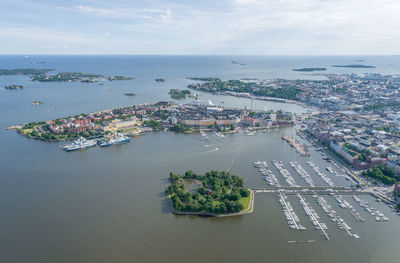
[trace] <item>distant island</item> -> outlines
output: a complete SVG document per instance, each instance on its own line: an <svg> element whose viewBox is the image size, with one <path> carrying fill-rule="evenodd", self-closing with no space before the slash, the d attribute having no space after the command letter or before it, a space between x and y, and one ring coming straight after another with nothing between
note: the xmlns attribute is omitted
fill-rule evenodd
<svg viewBox="0 0 400 263"><path fill-rule="evenodd" d="M158 78L154 80L157 82L165 82L165 79L161 78Z"/></svg>
<svg viewBox="0 0 400 263"><path fill-rule="evenodd" d="M14 90L19 90L25 88L21 85L8 85L10 86L5 86L5 89Z"/></svg>
<svg viewBox="0 0 400 263"><path fill-rule="evenodd" d="M233 175L226 171L210 171L202 175L197 174L189 170L184 173L184 175L176 174L171 172L169 177L171 185L165 191L173 213L178 214L200 215L209 216L218 216L237 215L251 213L252 209L253 194L245 186L244 179L236 175Z"/></svg>
<svg viewBox="0 0 400 263"><path fill-rule="evenodd" d="M130 80L135 79L130 77L116 76L112 76L110 77L106 77L106 79L110 81L121 80Z"/></svg>
<svg viewBox="0 0 400 263"><path fill-rule="evenodd" d="M35 106L43 104L43 102L41 101L32 101L31 104L33 106Z"/></svg>
<svg viewBox="0 0 400 263"><path fill-rule="evenodd" d="M321 71L325 71L328 69L321 67L314 67L316 68L311 67L310 68L306 68L292 69L292 71L306 72Z"/></svg>
<svg viewBox="0 0 400 263"><path fill-rule="evenodd" d="M40 69L30 68L26 68L24 69L0 69L0 75L36 75L45 74L53 70L54 69Z"/></svg>
<svg viewBox="0 0 400 263"><path fill-rule="evenodd" d="M93 74L81 72L62 72L52 75L42 74L38 75L34 75L31 79L32 81L47 82L63 82L70 81L68 82L77 81L85 83L90 83L99 82L101 78L102 79L106 79L110 81L119 80L129 80L134 78L125 77L121 76L114 76L108 77L98 74Z"/></svg>
<svg viewBox="0 0 400 263"><path fill-rule="evenodd" d="M232 64L243 65L247 65L245 63L241 63L236 61L231 61Z"/></svg>
<svg viewBox="0 0 400 263"><path fill-rule="evenodd" d="M188 97L186 96L189 96L191 92L188 90L172 89L171 89L169 93L171 98L174 99L184 99Z"/></svg>
<svg viewBox="0 0 400 263"><path fill-rule="evenodd" d="M137 95L134 93L126 93L123 95L128 96L132 96L130 97L135 96Z"/></svg>
<svg viewBox="0 0 400 263"><path fill-rule="evenodd" d="M220 79L219 78L207 77L206 78L200 77L187 77L187 79L197 81L220 81Z"/></svg>
<svg viewBox="0 0 400 263"><path fill-rule="evenodd" d="M352 64L350 65L333 65L330 67L334 67L349 68L377 68L374 66L365 65L357 64Z"/></svg>

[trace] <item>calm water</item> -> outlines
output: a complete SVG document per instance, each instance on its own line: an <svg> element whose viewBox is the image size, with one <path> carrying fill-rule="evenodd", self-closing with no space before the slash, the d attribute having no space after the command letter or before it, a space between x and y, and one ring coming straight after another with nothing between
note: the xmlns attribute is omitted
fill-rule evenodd
<svg viewBox="0 0 400 263"><path fill-rule="evenodd" d="M306 197L327 225L331 240L327 242L311 224L295 196L289 198L302 223L308 229L300 233L288 228L275 195L261 194L256 196L254 214L224 219L173 216L169 211L163 195L169 171L182 172L190 168L199 173L212 169L226 169L232 165L231 171L244 177L249 187L265 187L260 174L251 164L256 160L273 160L283 160L297 183L307 185L289 165L287 161L298 160L318 185L326 185L305 163L310 159L323 169L327 166L317 152L312 151L311 157L301 157L279 138L284 134L294 135L292 128L249 136L242 134L229 135L221 140L210 134L211 140L207 147L198 134L185 135L168 132L157 132L134 138L131 143L107 148L95 148L79 152L66 153L58 149L59 143L47 143L26 139L15 132L3 130L7 125L48 119L120 106L169 99L167 92L172 88L183 88L189 83L186 76L219 77L224 79L249 77L268 78L278 77L305 78L310 76L290 71L295 67L328 66L332 64L353 64L355 59L365 59L365 64L378 66L375 72L400 73L400 57L163 57L149 56L103 57L99 56L83 57L42 56L32 57L2 56L0 60L0 68L14 68L31 67L54 68L60 71L81 71L113 75L135 76L133 81L111 82L104 85L73 83L35 83L22 76L0 76L0 87L11 84L22 84L26 89L19 91L0 90L0 262L244 262L399 262L400 219L385 206L368 197L364 197L391 219L388 223L378 223L349 197L345 197L367 220L361 223L355 221L348 212L338 207L335 200L327 196L329 202L361 238L357 240L351 238L331 222L311 197ZM211 100L218 104L223 101L226 106L251 107L251 101L247 99L201 94L201 100ZM307 110L297 105L255 101L253 107L257 109L281 109L296 112ZM317 243L289 245L287 240L307 240L314 239ZM329 69L330 72L366 72L366 69ZM30 105L31 100L42 100L46 104L35 107ZM337 185L346 185L343 179L331 176ZM167 83L156 83L153 78L167 78ZM282 185L287 185L276 170L272 168ZM231 64L231 59L248 64L244 66ZM124 97L125 92L135 92L137 97ZM48 61L46 65L30 64L39 61Z"/></svg>

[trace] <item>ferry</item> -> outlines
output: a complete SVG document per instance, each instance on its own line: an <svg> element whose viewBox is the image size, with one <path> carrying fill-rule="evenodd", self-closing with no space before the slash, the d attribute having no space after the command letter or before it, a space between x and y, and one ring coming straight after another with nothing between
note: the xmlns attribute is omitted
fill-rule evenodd
<svg viewBox="0 0 400 263"><path fill-rule="evenodd" d="M66 151L73 151L88 148L96 145L98 141L94 140L88 140L82 137L70 144L66 145L65 145L61 148Z"/></svg>
<svg viewBox="0 0 400 263"><path fill-rule="evenodd" d="M125 143L130 141L130 138L125 136L121 134L115 134L117 135L113 138L107 141L101 143L100 146L100 147L104 147L116 144L120 144Z"/></svg>

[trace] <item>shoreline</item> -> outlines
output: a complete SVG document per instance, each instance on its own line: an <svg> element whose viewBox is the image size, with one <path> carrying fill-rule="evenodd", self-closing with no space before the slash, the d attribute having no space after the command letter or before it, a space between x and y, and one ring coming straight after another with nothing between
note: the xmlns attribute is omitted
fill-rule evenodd
<svg viewBox="0 0 400 263"><path fill-rule="evenodd" d="M227 91L221 92L212 92L204 90L199 90L191 88L187 88L198 92L202 92L210 94L234 97L244 98L256 100L267 101L283 103L294 104L301 106L305 108L311 108L311 106L310 106L305 103L298 101L273 97L257 96L248 94L250 93L230 92L225 92Z"/></svg>
<svg viewBox="0 0 400 263"><path fill-rule="evenodd" d="M249 214L253 213L254 209L254 202L255 192L250 189L249 188L250 194L250 200L247 209L234 213L227 213L221 214L209 212L195 211L183 211L177 210L173 207L172 202L170 196L166 196L171 212L176 215L194 215L198 216L215 217L228 217Z"/></svg>

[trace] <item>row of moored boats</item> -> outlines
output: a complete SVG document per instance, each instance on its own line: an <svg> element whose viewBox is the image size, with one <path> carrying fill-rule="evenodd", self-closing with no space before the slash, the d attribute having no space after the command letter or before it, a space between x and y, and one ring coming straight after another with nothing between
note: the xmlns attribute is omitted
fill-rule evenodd
<svg viewBox="0 0 400 263"><path fill-rule="evenodd" d="M66 151L73 151L80 150L92 147L98 145L101 147L105 147L117 144L121 144L126 143L130 141L130 138L119 133L114 136L115 137L109 138L104 138L99 140L95 139L87 139L82 137L76 140L69 144L62 146L61 148Z"/></svg>

